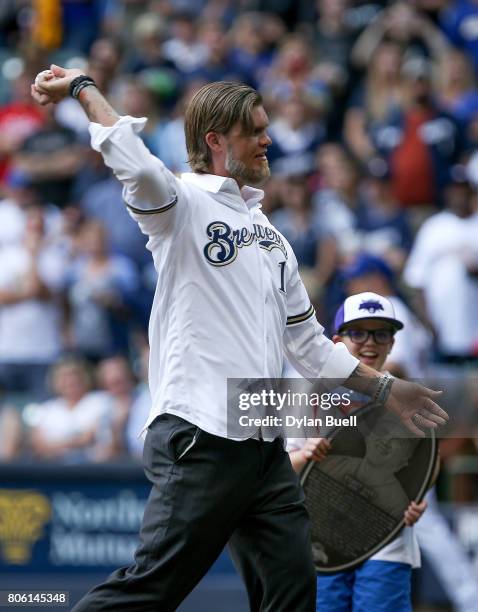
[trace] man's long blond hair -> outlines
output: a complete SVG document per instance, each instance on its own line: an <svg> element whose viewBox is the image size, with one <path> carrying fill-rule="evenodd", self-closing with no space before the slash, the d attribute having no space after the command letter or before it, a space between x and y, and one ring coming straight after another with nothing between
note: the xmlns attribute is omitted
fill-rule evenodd
<svg viewBox="0 0 478 612"><path fill-rule="evenodd" d="M213 82L202 87L193 96L186 110L185 117L185 131L188 160L193 172L202 173L210 173L212 159L210 149L206 142L205 137L208 132L215 132L226 135L236 123L240 123L244 133L252 133L253 129L252 110L263 102L259 93L248 85L232 82Z"/></svg>

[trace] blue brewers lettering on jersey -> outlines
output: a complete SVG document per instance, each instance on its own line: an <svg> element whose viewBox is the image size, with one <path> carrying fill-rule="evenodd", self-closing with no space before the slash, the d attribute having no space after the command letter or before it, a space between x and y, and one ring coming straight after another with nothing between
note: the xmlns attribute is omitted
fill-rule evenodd
<svg viewBox="0 0 478 612"><path fill-rule="evenodd" d="M210 240L204 247L204 254L207 260L211 265L218 266L223 266L232 263L236 258L240 248L251 245L257 239L259 247L268 251L278 248L284 255L287 260L287 250L279 234L271 228L258 224L254 224L254 233L250 232L247 227L233 230L227 223L220 221L214 221L209 224L206 230L207 235Z"/></svg>

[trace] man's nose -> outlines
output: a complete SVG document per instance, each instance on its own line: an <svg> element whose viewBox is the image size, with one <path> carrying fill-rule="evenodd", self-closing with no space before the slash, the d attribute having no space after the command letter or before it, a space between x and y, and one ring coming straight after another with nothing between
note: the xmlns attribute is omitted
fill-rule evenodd
<svg viewBox="0 0 478 612"><path fill-rule="evenodd" d="M262 138L261 137L260 145L263 146L270 146L272 143L272 141L268 133L266 132L264 132L264 134Z"/></svg>

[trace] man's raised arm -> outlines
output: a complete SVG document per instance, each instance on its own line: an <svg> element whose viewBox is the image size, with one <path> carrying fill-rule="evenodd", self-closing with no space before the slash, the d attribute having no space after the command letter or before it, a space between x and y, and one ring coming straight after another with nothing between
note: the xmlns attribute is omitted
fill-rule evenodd
<svg viewBox="0 0 478 612"><path fill-rule="evenodd" d="M75 96L83 108L89 120L105 127L113 126L119 120L119 116L106 99L94 85L93 80L88 78L80 69L66 69L52 64L51 69L39 73L31 87L32 96L41 106L50 103L57 103L74 93L71 89L72 81L77 80L79 90Z"/></svg>
<svg viewBox="0 0 478 612"><path fill-rule="evenodd" d="M93 148L101 153L105 162L123 184L123 197L133 217L138 221L143 232L150 235L163 231L172 226L172 220L177 217L178 181L159 159L152 155L138 135L146 122L146 118L120 117L97 88L93 80L78 69L66 69L52 64L50 69L39 73L31 87L32 97L41 105L59 102L69 96L77 99L90 121L91 144ZM168 215L159 214L170 210Z"/></svg>

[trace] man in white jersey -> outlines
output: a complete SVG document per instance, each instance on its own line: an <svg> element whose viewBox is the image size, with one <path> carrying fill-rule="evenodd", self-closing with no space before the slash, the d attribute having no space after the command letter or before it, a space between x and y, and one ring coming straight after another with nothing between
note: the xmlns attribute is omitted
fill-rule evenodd
<svg viewBox="0 0 478 612"><path fill-rule="evenodd" d="M123 184L123 195L130 212L147 236L159 277L150 322L150 383L153 406L148 420L144 454L145 471L153 486L145 512L134 564L118 570L83 598L74 611L175 610L210 567L228 541L235 561L246 582L251 610L311 612L315 609L315 581L310 549L308 520L300 491L281 438L265 442L258 427L244 427L233 440L228 434L226 402L227 378L280 378L284 353L303 376L333 378L384 401L417 435L424 435L421 428L442 425L448 416L433 401L437 393L413 384L394 381L361 364L341 345L334 345L323 333L299 276L296 259L286 240L272 227L259 208L264 192L248 184L261 185L268 177L268 119L257 91L237 83L210 83L199 90L189 104L184 121L191 172L178 179L149 152L138 135L147 120L118 116L90 79L79 70L54 67L38 75L31 94L41 104L59 101L70 95L78 99L90 120L92 144ZM412 397L420 411L409 411Z"/></svg>

